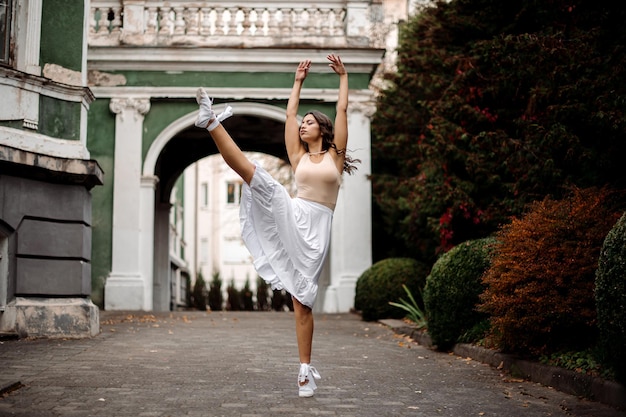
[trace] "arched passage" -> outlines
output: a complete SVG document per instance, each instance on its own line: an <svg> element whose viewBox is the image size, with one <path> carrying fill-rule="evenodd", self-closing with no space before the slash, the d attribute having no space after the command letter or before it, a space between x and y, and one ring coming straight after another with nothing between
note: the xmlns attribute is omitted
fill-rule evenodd
<svg viewBox="0 0 626 417"><path fill-rule="evenodd" d="M192 125L198 112L192 112L167 125L153 141L145 157L141 156L144 117L150 110L150 97L114 93L109 108L116 114L113 193L112 266L105 284L105 310L168 310L170 306L169 257L168 247L169 233L169 197L176 180L186 167L203 157L217 152L208 134ZM334 214L329 261L321 278L316 310L326 312L346 312L352 309L357 278L371 263L371 191L368 177L371 171L370 154L370 137L371 91L352 91L348 110L349 148L353 157L362 160L355 175L345 175ZM235 106L235 115L224 122L243 151L257 151L285 159L283 132L285 118L284 109L271 105L239 101ZM215 106L217 112L225 108L223 104Z"/></svg>
<svg viewBox="0 0 626 417"><path fill-rule="evenodd" d="M147 277L152 276L152 299L153 309L157 311L166 311L170 309L171 287L169 248L169 230L170 194L178 178L188 166L205 157L217 153L217 149L207 132L193 126L198 112L193 112L173 122L155 139L146 156L143 166L142 179L141 206L146 208L145 212L153 208L154 217L145 219L141 234L142 248L151 250L144 250L143 275ZM253 103L237 103L234 116L224 121L224 125L228 130L242 150L260 152L286 160L286 156L283 137L285 116L284 109L263 104ZM222 104L214 106L216 113L221 112L226 107Z"/></svg>

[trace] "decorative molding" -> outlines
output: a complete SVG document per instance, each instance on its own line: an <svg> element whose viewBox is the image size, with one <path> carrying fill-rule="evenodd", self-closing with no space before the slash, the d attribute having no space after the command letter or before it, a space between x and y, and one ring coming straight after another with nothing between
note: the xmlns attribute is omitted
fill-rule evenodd
<svg viewBox="0 0 626 417"><path fill-rule="evenodd" d="M376 111L376 106L375 102L371 101L363 101L359 102L350 102L348 109L348 113L353 112L360 113L369 118L373 116Z"/></svg>
<svg viewBox="0 0 626 417"><path fill-rule="evenodd" d="M23 121L23 125L22 126L27 129L36 130L38 130L38 121L36 120L30 120L25 118Z"/></svg>
<svg viewBox="0 0 626 417"><path fill-rule="evenodd" d="M251 49L247 49L243 53L241 48L193 48L133 47L89 47L88 56L88 71L186 71L202 71L221 72L240 71L253 72L277 72L292 73L299 62L305 59L312 59L312 71L333 72L328 67L326 57L329 49L282 48L278 48L274 47ZM382 61L385 50L373 48L342 49L341 57L349 73L361 73L370 74Z"/></svg>
<svg viewBox="0 0 626 417"><path fill-rule="evenodd" d="M0 84L39 94L45 96L69 102L80 102L84 107L88 108L90 103L95 99L90 89L82 86L74 86L58 83L46 78L25 73L7 68L0 68Z"/></svg>
<svg viewBox="0 0 626 417"><path fill-rule="evenodd" d="M84 144L77 140L69 140L53 138L39 133L25 130L21 130L0 126L0 145L8 146L53 157L80 159L90 159L90 154Z"/></svg>
<svg viewBox="0 0 626 417"><path fill-rule="evenodd" d="M159 177L152 175L143 175L141 178L141 187L144 188L150 188L155 191L157 185L159 181Z"/></svg>
<svg viewBox="0 0 626 417"><path fill-rule="evenodd" d="M88 190L97 185L102 185L104 175L100 167L96 161L84 159L75 159L63 157L52 156L44 154L10 146L5 146L0 143L0 161L5 163L3 170L9 175L13 175L11 167L20 167L15 170L25 178L29 178L48 181L55 181L67 184L77 184L84 185Z"/></svg>
<svg viewBox="0 0 626 417"><path fill-rule="evenodd" d="M146 114L147 114L150 108L150 98L142 98L126 97L124 98L112 98L109 105L110 110L119 117L121 121L124 121L124 110L130 110L134 112L134 120L137 121Z"/></svg>
<svg viewBox="0 0 626 417"><path fill-rule="evenodd" d="M377 17L381 14L382 3L367 1L337 1L319 0L313 4L306 2L269 3L265 1L253 0L245 2L245 6L240 2L198 2L179 0L175 2L153 0L149 2L116 1L112 0L94 0L90 2L88 39L89 45L108 46L128 45L132 46L205 47L222 47L251 48L278 45L289 46L306 44L315 49L324 48L374 47L382 42L380 38L368 34L382 32L384 27Z"/></svg>
<svg viewBox="0 0 626 417"><path fill-rule="evenodd" d="M124 100L139 97L152 99L157 98L168 98L173 99L187 98L195 100L197 87L157 87L153 86L145 87L107 87L92 87L92 91L97 98L110 98L114 100ZM219 87L206 89L211 97L223 99L239 100L252 99L283 100L287 100L291 92L291 88L227 88ZM338 94L338 89L329 89L303 88L300 96L301 100L313 100L325 102L336 102ZM369 90L350 90L350 104L358 102L369 101L374 94Z"/></svg>

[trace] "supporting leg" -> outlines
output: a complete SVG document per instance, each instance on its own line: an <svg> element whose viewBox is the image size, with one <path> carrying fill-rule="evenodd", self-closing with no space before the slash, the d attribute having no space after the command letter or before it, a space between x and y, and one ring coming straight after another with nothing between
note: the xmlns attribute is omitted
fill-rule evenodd
<svg viewBox="0 0 626 417"><path fill-rule="evenodd" d="M309 364L311 360L312 343L314 328L314 321L312 309L300 303L297 299L293 298L293 302L296 324L296 332L300 362L303 363Z"/></svg>
<svg viewBox="0 0 626 417"><path fill-rule="evenodd" d="M317 387L315 380L322 378L316 368L310 365L312 348L312 342L314 326L313 314L311 308L303 305L293 297L293 302L296 324L296 333L298 345L300 364L300 368L298 376L299 397L310 397L314 395L314 392Z"/></svg>

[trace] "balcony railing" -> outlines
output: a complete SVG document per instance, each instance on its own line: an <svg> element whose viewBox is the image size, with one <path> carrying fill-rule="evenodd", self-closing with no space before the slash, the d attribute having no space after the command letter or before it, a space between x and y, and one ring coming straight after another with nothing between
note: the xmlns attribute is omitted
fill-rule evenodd
<svg viewBox="0 0 626 417"><path fill-rule="evenodd" d="M384 47L385 28L380 2L330 1L316 1L312 7L310 2L277 2L253 1L227 2L155 1L120 0L116 1L95 0L91 2L89 46L160 46L254 47L283 46L337 47Z"/></svg>

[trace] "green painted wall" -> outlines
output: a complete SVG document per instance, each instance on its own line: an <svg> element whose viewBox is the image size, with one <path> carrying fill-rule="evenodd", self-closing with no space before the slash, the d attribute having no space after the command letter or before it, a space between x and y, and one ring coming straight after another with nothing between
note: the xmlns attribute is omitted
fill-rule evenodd
<svg viewBox="0 0 626 417"><path fill-rule="evenodd" d="M102 309L104 305L104 285L112 266L112 232L113 198L114 149L115 127L115 115L109 109L109 100L99 99L91 103L88 120L87 146L90 152L91 158L97 160L104 173L104 185L91 189L92 200L92 301Z"/></svg>
<svg viewBox="0 0 626 417"><path fill-rule="evenodd" d="M40 95L39 98L39 122L38 133L52 137L57 138L73 140L80 140L81 103L63 101L58 99Z"/></svg>
<svg viewBox="0 0 626 417"><path fill-rule="evenodd" d="M48 63L56 64L71 70L82 71L82 66L84 14L84 2L80 0L69 1L65 0L44 0L42 6L42 23L40 57L40 63L42 67Z"/></svg>
<svg viewBox="0 0 626 417"><path fill-rule="evenodd" d="M149 113L145 115L144 124L142 148L142 158L144 161L150 147L159 134L168 126L176 120L199 109L195 99L187 100L162 100L152 101ZM303 100L300 104L299 109L299 114L302 115L311 110L315 109L324 113L334 120L336 112L335 103L312 102ZM282 108L286 108L287 100L253 100L257 102ZM228 100L228 104L232 106L235 113L237 112L237 101ZM221 103L217 99L216 104ZM247 103L252 100L246 100Z"/></svg>
<svg viewBox="0 0 626 417"><path fill-rule="evenodd" d="M18 130L23 130L23 120L9 120L5 121L0 121L0 126Z"/></svg>
<svg viewBox="0 0 626 417"><path fill-rule="evenodd" d="M156 138L165 128L176 120L198 109L195 99L187 100L152 100L150 106L150 111L145 115L144 122L144 131L142 147L142 160L144 160L150 147Z"/></svg>
<svg viewBox="0 0 626 417"><path fill-rule="evenodd" d="M126 86L153 86L182 87L186 86L225 87L254 88L291 88L293 84L294 73L270 73L258 72L254 73L218 72L185 72L177 74L155 71L119 71L109 73L125 75L126 81ZM310 73L305 82L305 88L338 88L338 76L333 73ZM370 81L370 76L366 74L349 74L350 89L367 89Z"/></svg>

